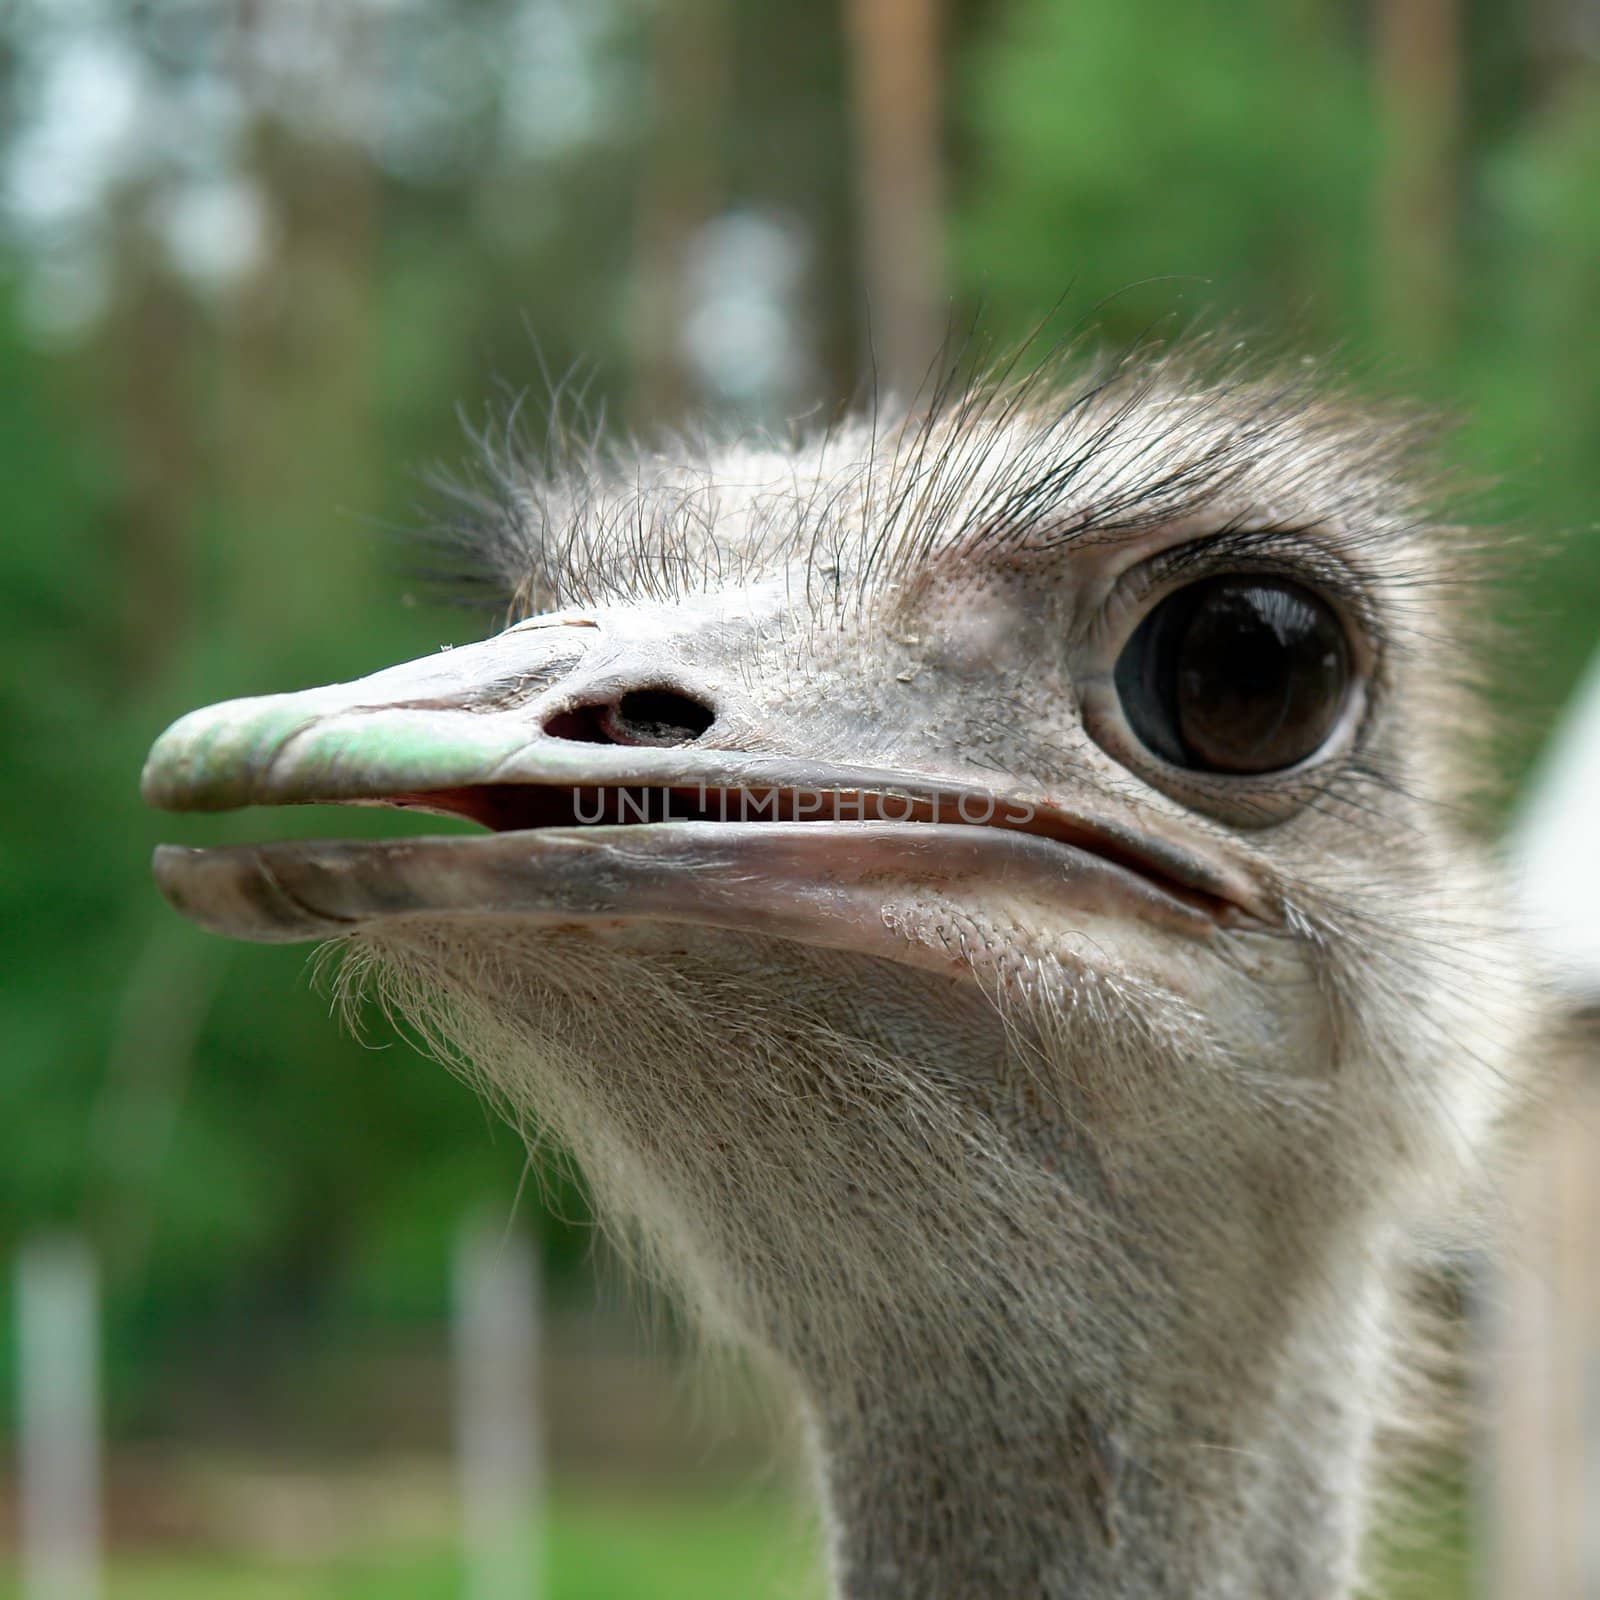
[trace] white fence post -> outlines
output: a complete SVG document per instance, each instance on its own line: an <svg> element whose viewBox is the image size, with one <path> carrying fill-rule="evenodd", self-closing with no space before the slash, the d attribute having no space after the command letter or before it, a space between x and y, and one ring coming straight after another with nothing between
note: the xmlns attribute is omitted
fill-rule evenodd
<svg viewBox="0 0 1600 1600"><path fill-rule="evenodd" d="M99 1600L100 1474L98 1375L98 1298L94 1263L85 1242L73 1235L43 1235L23 1243L15 1268L18 1377L21 1593L25 1600Z"/></svg>
<svg viewBox="0 0 1600 1600"><path fill-rule="evenodd" d="M1600 1235L1600 1027L1600 830L1595 829L1595 795L1600 789L1600 658L1598 654L1553 733L1507 836L1507 859L1520 910L1571 1007L1573 1057L1532 1062L1547 1118L1508 1194L1508 1231L1486 1321L1480 1324L1490 1371L1495 1462L1487 1478L1486 1543L1490 1555L1479 1591L1491 1600L1591 1600L1600 1594L1600 1540L1592 1495L1600 1453L1600 1280L1594 1247Z"/></svg>
<svg viewBox="0 0 1600 1600"><path fill-rule="evenodd" d="M467 1600L534 1600L542 1591L542 1470L537 1391L539 1285L534 1247L526 1237L483 1215L466 1221L457 1238L454 1267L454 1352L458 1458Z"/></svg>

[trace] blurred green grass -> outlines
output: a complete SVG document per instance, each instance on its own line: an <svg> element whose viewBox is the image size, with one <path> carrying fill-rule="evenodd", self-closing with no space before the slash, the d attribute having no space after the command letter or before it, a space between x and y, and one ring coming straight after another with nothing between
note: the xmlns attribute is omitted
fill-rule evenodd
<svg viewBox="0 0 1600 1600"><path fill-rule="evenodd" d="M748 1600L755 1594L774 1600L821 1600L825 1592L816 1534L795 1506L769 1494L634 1496L569 1490L555 1496L547 1521L544 1600ZM361 1546L316 1562L259 1556L126 1554L111 1561L104 1600L459 1600L466 1586L455 1543L436 1538ZM1382 1582L1372 1591L1374 1600L1466 1600L1472 1591L1467 1555L1466 1506L1459 1485L1453 1481L1419 1486L1410 1493L1400 1535L1381 1547ZM0 1575L0 1600L21 1600L17 1580Z"/></svg>
<svg viewBox="0 0 1600 1600"><path fill-rule="evenodd" d="M546 1524L546 1600L748 1600L754 1593L780 1600L821 1600L823 1589L815 1546L796 1510L781 1501L754 1497L659 1499L567 1495L555 1500ZM111 1560L104 1600L458 1600L464 1591L462 1564L454 1543L434 1541L361 1548L315 1563L213 1554L128 1554ZM14 1575L0 1576L0 1600L17 1600L22 1591Z"/></svg>

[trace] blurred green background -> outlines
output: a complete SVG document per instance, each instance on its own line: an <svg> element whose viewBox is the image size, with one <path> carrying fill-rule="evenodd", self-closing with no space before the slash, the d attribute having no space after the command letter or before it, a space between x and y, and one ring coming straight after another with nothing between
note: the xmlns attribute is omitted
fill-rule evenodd
<svg viewBox="0 0 1600 1600"><path fill-rule="evenodd" d="M299 949L229 948L171 915L147 878L151 845L316 831L312 818L162 820L140 809L136 773L153 735L193 704L357 675L493 626L438 601L404 535L434 514L430 470L469 461L466 433L574 366L613 426L646 428L701 409L767 424L830 411L878 367L904 372L922 342L973 320L1002 343L1050 317L1118 341L1224 322L1450 410L1476 513L1519 541L1495 608L1529 644L1498 658L1504 806L1596 639L1600 598L1600 30L1586 0L950 0L452 0L13 0L0 4L0 599L4 632L0 1240L59 1225L87 1231L103 1265L111 1527L120 1595L451 1594L446 1344L450 1243L463 1218L487 1210L535 1233L548 1270L552 1596L805 1593L811 1556L757 1408L688 1397L603 1270L571 1181L524 1182L524 1151L462 1088L374 1023L363 1041L340 1033ZM1419 1540L1410 1595L1460 1593L1449 1494L1439 1536ZM1 1426L12 1416L10 1314L0 1324Z"/></svg>

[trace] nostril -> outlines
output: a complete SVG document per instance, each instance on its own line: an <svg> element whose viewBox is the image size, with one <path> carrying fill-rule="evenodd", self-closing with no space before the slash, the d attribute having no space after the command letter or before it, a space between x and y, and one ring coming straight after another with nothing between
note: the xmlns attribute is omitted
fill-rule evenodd
<svg viewBox="0 0 1600 1600"><path fill-rule="evenodd" d="M710 728L715 720L715 711L703 702L680 692L660 688L627 692L603 716L602 725L619 744L674 745L694 742Z"/></svg>
<svg viewBox="0 0 1600 1600"><path fill-rule="evenodd" d="M604 744L672 746L695 742L714 724L716 711L700 699L674 690L649 689L627 692L614 702L591 703L570 707L551 716L543 726L548 736L571 741Z"/></svg>

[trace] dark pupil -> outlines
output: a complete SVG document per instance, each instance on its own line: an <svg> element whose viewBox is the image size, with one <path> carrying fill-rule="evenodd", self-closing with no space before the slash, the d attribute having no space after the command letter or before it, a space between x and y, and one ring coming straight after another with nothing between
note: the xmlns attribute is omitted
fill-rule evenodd
<svg viewBox="0 0 1600 1600"><path fill-rule="evenodd" d="M1330 608L1310 591L1287 581L1265 578L1222 577L1197 583L1167 598L1142 622L1117 666L1117 683L1133 728L1156 753L1187 767L1229 773L1263 773L1295 765L1315 752L1329 735L1343 705L1349 667L1344 632Z"/></svg>

